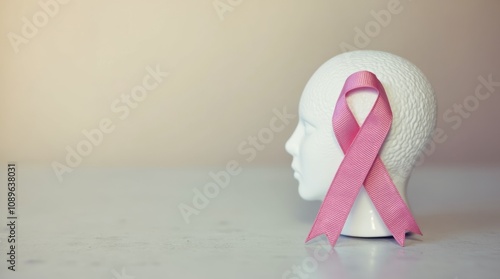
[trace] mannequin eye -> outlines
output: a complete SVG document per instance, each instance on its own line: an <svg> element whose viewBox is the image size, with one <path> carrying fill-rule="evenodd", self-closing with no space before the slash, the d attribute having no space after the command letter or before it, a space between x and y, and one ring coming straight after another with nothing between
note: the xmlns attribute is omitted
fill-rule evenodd
<svg viewBox="0 0 500 279"><path fill-rule="evenodd" d="M303 121L304 125L304 129L306 134L310 134L315 131L315 128L311 123L307 121Z"/></svg>

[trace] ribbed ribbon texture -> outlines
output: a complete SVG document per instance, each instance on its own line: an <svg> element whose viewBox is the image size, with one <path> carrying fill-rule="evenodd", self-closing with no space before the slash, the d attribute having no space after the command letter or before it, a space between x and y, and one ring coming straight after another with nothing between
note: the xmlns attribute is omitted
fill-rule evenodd
<svg viewBox="0 0 500 279"><path fill-rule="evenodd" d="M381 83L373 73L366 71L361 71L348 76L340 95L333 114L332 121L334 133L345 156L338 169L336 174L324 199L306 242L322 234L326 234L330 244L334 246L341 232L355 200L362 186L364 186L370 198L385 224L392 234L399 245L404 246L406 232L422 234L408 207L400 195L380 158L379 153L391 127L393 116L385 90ZM370 112L360 127L348 105L346 99L347 95L357 89L374 89L379 94Z"/></svg>

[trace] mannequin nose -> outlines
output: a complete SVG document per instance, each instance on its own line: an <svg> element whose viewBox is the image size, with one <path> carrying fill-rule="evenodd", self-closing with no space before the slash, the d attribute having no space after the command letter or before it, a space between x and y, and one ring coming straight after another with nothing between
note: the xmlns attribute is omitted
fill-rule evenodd
<svg viewBox="0 0 500 279"><path fill-rule="evenodd" d="M287 141L285 145L285 148L288 153L293 156L297 156L298 154L299 144L300 144L299 130L300 122L290 137Z"/></svg>

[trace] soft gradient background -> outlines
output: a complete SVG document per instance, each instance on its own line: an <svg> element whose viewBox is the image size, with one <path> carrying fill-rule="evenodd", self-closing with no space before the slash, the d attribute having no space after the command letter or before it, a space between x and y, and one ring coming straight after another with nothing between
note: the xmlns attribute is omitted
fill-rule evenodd
<svg viewBox="0 0 500 279"><path fill-rule="evenodd" d="M289 1L243 1L220 19L211 0L191 1L72 0L61 6L55 16L15 53L7 34L13 32L20 35L24 17L31 19L41 8L36 0L7 0L0 3L0 156L2 161L48 166L54 161L64 162L67 146L75 147L83 138L82 129L95 129L102 118L110 117L116 125L116 129L82 161L82 166L178 167L225 164L229 160L246 158L236 150L240 143L267 126L275 108L287 107L289 112L296 113L301 92L312 73L326 60L342 52L339 46L343 42L354 45L355 27L363 28L374 18L369 12L387 9L388 1ZM480 75L500 81L500 1L492 0L472 1L417 1L401 0L402 13L392 15L390 23L374 36L365 48L391 52L406 58L418 66L428 77L435 89L439 103L438 124L449 137L425 160L425 164L479 164L500 163L500 134L499 123L500 87L455 129L443 119L444 112L474 93ZM147 66L157 66L170 73L169 77L122 121L109 109L112 102L141 82ZM295 127L294 122L272 140L250 164L289 164L291 159L284 149L284 143Z"/></svg>

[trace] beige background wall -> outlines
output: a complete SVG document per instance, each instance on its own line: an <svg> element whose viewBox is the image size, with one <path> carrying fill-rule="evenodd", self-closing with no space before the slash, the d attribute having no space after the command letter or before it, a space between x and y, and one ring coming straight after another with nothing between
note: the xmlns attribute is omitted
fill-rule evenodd
<svg viewBox="0 0 500 279"><path fill-rule="evenodd" d="M73 0L51 7L53 17L48 16L45 25L28 34L32 38L22 35L23 17L44 23L43 10L36 0L8 0L0 3L0 156L2 161L14 161L49 166L53 161L64 162L68 146L73 148L85 138L81 131L98 128L101 119L108 118L116 128L81 161L82 166L178 166L224 164L231 159L243 160L249 156L238 152L238 145L270 124L274 109L288 108L288 112L296 114L301 91L314 70L331 57L342 52L340 46L343 42L355 46L356 27L363 29L375 19L370 11L388 10L388 5L396 5L394 1L272 1L220 0L232 9L219 17L212 0L194 1L119 1ZM426 160L426 164L439 163L500 163L500 135L499 122L500 86L486 99L474 104L472 98L481 76L500 82L500 1L415 1L401 0L387 25L375 30L364 48L388 51L409 59L425 72L436 90L439 104L438 126L444 130L447 137ZM170 74L123 120L110 107L123 94L129 94L134 86L140 85L147 74L146 67L157 67ZM284 150L284 143L294 129L295 119L255 156L251 164L288 164L291 160ZM477 107L459 124L444 120L443 114L455 104L462 104L466 99Z"/></svg>

